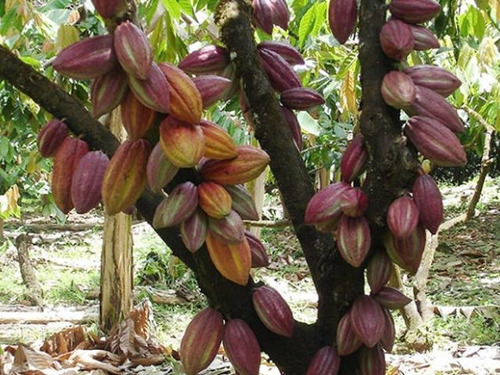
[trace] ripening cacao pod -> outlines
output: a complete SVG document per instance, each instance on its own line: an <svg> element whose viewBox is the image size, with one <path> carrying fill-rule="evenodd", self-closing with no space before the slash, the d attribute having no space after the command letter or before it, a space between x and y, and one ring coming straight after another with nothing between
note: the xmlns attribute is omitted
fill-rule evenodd
<svg viewBox="0 0 500 375"><path fill-rule="evenodd" d="M89 152L89 148L86 142L77 138L70 137L66 137L54 156L54 160L51 183L51 187L54 200L59 209L65 214L69 213L74 206L71 196L71 185L75 169L81 159Z"/></svg>
<svg viewBox="0 0 500 375"><path fill-rule="evenodd" d="M222 185L209 181L205 181L198 185L199 203L200 208L208 215L213 218L221 219L228 215L231 211L232 200L230 194Z"/></svg>
<svg viewBox="0 0 500 375"><path fill-rule="evenodd" d="M398 238L394 236L388 231L383 237L384 246L391 260L398 265L412 274L416 273L419 267L424 249L425 249L426 238L425 229L420 224L411 235L406 238Z"/></svg>
<svg viewBox="0 0 500 375"><path fill-rule="evenodd" d="M381 29L379 37L383 52L390 58L394 60L401 61L405 59L410 54L414 47L414 38L410 26L404 22L396 19L390 19Z"/></svg>
<svg viewBox="0 0 500 375"><path fill-rule="evenodd" d="M412 198L404 196L393 201L389 207L387 215L387 223L390 230L396 237L403 238L407 237L414 231L418 224L419 220L419 212L417 207Z"/></svg>
<svg viewBox="0 0 500 375"><path fill-rule="evenodd" d="M106 211L110 215L114 215L134 204L140 196L147 183L146 174L146 169L147 163L151 149L149 142L143 139L133 141L124 141L118 148L111 159L103 179L102 190L102 198Z"/></svg>
<svg viewBox="0 0 500 375"><path fill-rule="evenodd" d="M337 327L336 341L338 354L341 356L346 356L351 354L355 352L362 344L352 328L351 317L351 312L348 310L340 320Z"/></svg>
<svg viewBox="0 0 500 375"><path fill-rule="evenodd" d="M146 35L137 25L129 21L126 21L119 24L116 28L114 34L114 49L119 62L123 69L130 75L138 79L143 80L147 78L151 69L153 61L153 53L152 48Z"/></svg>
<svg viewBox="0 0 500 375"><path fill-rule="evenodd" d="M90 98L92 106L91 107L92 116L98 118L104 114L109 112L119 105L126 94L128 89L127 86L127 79L125 74L122 69L117 68L96 78L93 82L91 88Z"/></svg>
<svg viewBox="0 0 500 375"><path fill-rule="evenodd" d="M153 62L147 78L143 80L130 75L128 77L128 84L130 89L141 103L147 107L161 113L168 113L170 109L170 86L162 71L157 64Z"/></svg>
<svg viewBox="0 0 500 375"><path fill-rule="evenodd" d="M257 288L253 291L252 298L254 308L262 323L271 331L279 335L287 337L292 337L293 333L294 321L293 314L290 308L278 291L271 287L267 286L262 286Z"/></svg>
<svg viewBox="0 0 500 375"><path fill-rule="evenodd" d="M393 107L400 109L407 108L411 106L415 100L416 96L416 90L415 85L411 77L400 71L393 70L385 75L381 87L381 94L387 104Z"/></svg>
<svg viewBox="0 0 500 375"><path fill-rule="evenodd" d="M82 80L96 78L110 71L116 67L118 63L113 47L113 35L101 35L87 38L72 44L59 52L52 64L54 70L63 75L72 78Z"/></svg>
<svg viewBox="0 0 500 375"><path fill-rule="evenodd" d="M342 158L340 166L342 181L350 183L361 174L365 167L368 158L368 154L363 144L364 140L362 134L357 134L347 146Z"/></svg>
<svg viewBox="0 0 500 375"><path fill-rule="evenodd" d="M68 128L66 124L62 121L58 119L52 119L44 125L40 131L37 136L37 146L40 153L43 157L51 157L55 155L57 151L64 141L68 136Z"/></svg>
<svg viewBox="0 0 500 375"><path fill-rule="evenodd" d="M238 213L243 220L259 220L260 216L258 212L251 194L245 187L244 185L239 184L237 185L226 185L225 187L231 196L232 202L232 209Z"/></svg>
<svg viewBox="0 0 500 375"><path fill-rule="evenodd" d="M260 355L260 347L254 334L246 322L240 319L232 319L226 322L223 339L223 346L230 361L239 375L258 375L259 371L261 358Z"/></svg>
<svg viewBox="0 0 500 375"><path fill-rule="evenodd" d="M337 375L340 367L340 362L341 360L336 351L330 346L325 346L317 351L310 363L307 370L306 375Z"/></svg>
<svg viewBox="0 0 500 375"><path fill-rule="evenodd" d="M381 307L388 309L400 309L402 308L412 301L411 299L398 290L394 288L390 287L383 287L381 290L374 294L373 293L373 298L378 302Z"/></svg>
<svg viewBox="0 0 500 375"><path fill-rule="evenodd" d="M325 101L321 95L316 91L309 88L299 87L288 89L281 92L280 100L283 106L287 107L291 109L300 110L306 110L318 105L321 105L325 103Z"/></svg>
<svg viewBox="0 0 500 375"><path fill-rule="evenodd" d="M138 100L133 92L129 90L123 99L120 104L120 111L122 123L128 135L128 140L135 140L143 138L155 120L156 112L152 109L146 106L140 101Z"/></svg>
<svg viewBox="0 0 500 375"><path fill-rule="evenodd" d="M201 97L202 104L203 110L211 106L219 101L227 98L229 93L232 89L232 82L230 79L216 75L204 75L191 79L199 92Z"/></svg>
<svg viewBox="0 0 500 375"><path fill-rule="evenodd" d="M460 142L453 132L438 120L429 117L419 116L413 116L407 123L404 131L412 143L421 154L439 166L464 166L467 162L466 154Z"/></svg>
<svg viewBox="0 0 500 375"><path fill-rule="evenodd" d="M206 236L208 224L206 215L201 209L197 209L194 213L180 224L181 239L188 250L194 253L204 244Z"/></svg>
<svg viewBox="0 0 500 375"><path fill-rule="evenodd" d="M381 307L372 297L364 295L357 298L354 302L351 308L350 315L351 323L353 331L362 343L369 348L374 347L378 342L382 336L385 326L385 318Z"/></svg>
<svg viewBox="0 0 500 375"><path fill-rule="evenodd" d="M358 217L364 214L368 205L368 199L365 193L361 189L353 187L344 191L341 196L341 209L343 214L347 216L354 217Z"/></svg>
<svg viewBox="0 0 500 375"><path fill-rule="evenodd" d="M252 268L267 267L270 263L269 257L264 246L260 240L254 235L250 231L245 231L245 236L249 245L251 252L251 260Z"/></svg>
<svg viewBox="0 0 500 375"><path fill-rule="evenodd" d="M357 19L357 7L356 0L330 0L329 2L328 19L331 32L340 44L345 44L349 37L354 31Z"/></svg>
<svg viewBox="0 0 500 375"><path fill-rule="evenodd" d="M153 149L148 159L147 167L146 169L147 179L149 186L153 192L160 192L175 176L180 168L173 165L167 158L164 153L160 143L157 143Z"/></svg>
<svg viewBox="0 0 500 375"><path fill-rule="evenodd" d="M257 46L258 49L270 50L278 54L286 60L289 64L294 65L301 65L306 63L302 56L300 52L288 43L280 41L265 40L259 43Z"/></svg>
<svg viewBox="0 0 500 375"><path fill-rule="evenodd" d="M388 283L394 271L394 267L390 259L384 250L380 249L372 256L368 264L367 268L366 277L372 293L376 293L382 289L382 287Z"/></svg>
<svg viewBox="0 0 500 375"><path fill-rule="evenodd" d="M340 254L345 261L354 267L360 267L370 250L371 242L371 238L370 229L366 218L362 216L356 217L350 217L346 215L342 215L338 223L337 230L337 246Z"/></svg>
<svg viewBox="0 0 500 375"><path fill-rule="evenodd" d="M155 229L164 228L177 225L190 217L196 210L198 206L198 189L192 182L187 181L176 186L166 198L157 206L153 220L153 226Z"/></svg>
<svg viewBox="0 0 500 375"><path fill-rule="evenodd" d="M125 5L123 0L91 0L95 8L100 15L104 18L110 18L116 15Z"/></svg>
<svg viewBox="0 0 500 375"><path fill-rule="evenodd" d="M279 26L283 29L287 31L289 18L289 11L285 0L253 0L252 3L254 9L253 16L253 21L256 25L258 27L271 36L274 24Z"/></svg>
<svg viewBox="0 0 500 375"><path fill-rule="evenodd" d="M302 131L297 117L293 111L287 107L281 106L282 112L284 116L290 130L295 143L299 151L301 151L303 147Z"/></svg>
<svg viewBox="0 0 500 375"><path fill-rule="evenodd" d="M216 182L225 185L234 185L244 183L252 180L256 178L263 172L270 160L268 154L264 151L256 147L246 145L237 147L238 156L236 158L223 160L208 160L202 164L199 171L202 177L206 180Z"/></svg>
<svg viewBox="0 0 500 375"><path fill-rule="evenodd" d="M445 97L450 95L461 86L461 81L453 74L445 69L437 66L427 65L417 65L404 70L404 73L411 77L414 83L419 86L428 88Z"/></svg>
<svg viewBox="0 0 500 375"><path fill-rule="evenodd" d="M73 174L71 186L71 196L75 209L78 214L82 214L88 212L100 202L102 197L101 192L102 184L105 172L109 164L109 158L102 151L92 151L85 154L78 163Z"/></svg>
<svg viewBox="0 0 500 375"><path fill-rule="evenodd" d="M364 347L360 352L358 359L360 366L360 375L386 375L386 367L385 356L383 350L380 345L378 345L372 348L368 348Z"/></svg>
<svg viewBox="0 0 500 375"><path fill-rule="evenodd" d="M169 114L181 121L194 125L199 123L202 115L202 98L196 86L189 76L180 69L173 65L166 63L159 63L158 65L165 76L170 86L170 107Z"/></svg>
<svg viewBox="0 0 500 375"><path fill-rule="evenodd" d="M229 55L227 50L222 47L214 45L209 45L190 53L179 63L178 67L186 72L193 74L215 74L221 71L229 65Z"/></svg>
<svg viewBox="0 0 500 375"><path fill-rule="evenodd" d="M443 219L443 207L442 196L436 183L432 177L428 175L423 174L418 176L414 183L412 190L414 201L419 211L419 220L422 225L433 234L437 233L439 227Z"/></svg>
<svg viewBox="0 0 500 375"><path fill-rule="evenodd" d="M205 157L207 158L221 160L234 158L238 156L237 145L228 133L221 127L210 121L202 120L199 124L203 132L205 143Z"/></svg>
<svg viewBox="0 0 500 375"><path fill-rule="evenodd" d="M218 241L209 230L207 232L206 239L206 243L209 255L215 267L223 277L239 285L245 286L248 282L249 275L251 267L251 254L249 244L244 236L242 241L236 244L229 244Z"/></svg>
<svg viewBox="0 0 500 375"><path fill-rule="evenodd" d="M160 144L166 156L172 164L180 168L188 168L196 166L204 155L205 147L205 143L203 131L199 125L194 125L178 120L171 116L169 116L160 123Z"/></svg>
<svg viewBox="0 0 500 375"><path fill-rule="evenodd" d="M195 375L210 365L218 351L224 335L224 324L222 314L216 310L209 307L199 312L188 325L181 341L179 353L181 362L187 375Z"/></svg>
<svg viewBox="0 0 500 375"><path fill-rule="evenodd" d="M392 0L389 6L390 11L393 16L409 24L416 24L428 21L435 17L440 11L441 7L438 3L432 0Z"/></svg>
<svg viewBox="0 0 500 375"><path fill-rule="evenodd" d="M312 197L307 206L305 214L305 223L308 225L314 225L328 222L332 219L339 217L341 214L341 199L342 195L346 190L351 188L351 186L343 182L337 182L339 183L334 183L320 190Z"/></svg>
<svg viewBox="0 0 500 375"><path fill-rule="evenodd" d="M414 51L420 51L438 48L440 47L439 41L435 35L428 29L424 27L415 25L410 25L410 27L414 37Z"/></svg>
<svg viewBox="0 0 500 375"><path fill-rule="evenodd" d="M388 309L382 308L385 319L385 327L384 332L380 340L380 344L386 351L391 352L394 346L396 333L395 324L391 313Z"/></svg>
<svg viewBox="0 0 500 375"><path fill-rule="evenodd" d="M263 68L269 79L271 85L275 91L282 92L286 90L302 86L298 75L286 60L278 54L270 50L262 50L258 50L258 52Z"/></svg>
<svg viewBox="0 0 500 375"><path fill-rule="evenodd" d="M208 229L211 233L218 241L228 244L236 244L241 242L244 238L244 232L245 230L243 222L241 218L234 210L230 210L229 214L219 219L208 216Z"/></svg>
<svg viewBox="0 0 500 375"><path fill-rule="evenodd" d="M456 133L464 131L464 126L459 117L454 107L446 101L446 99L431 89L422 86L416 85L416 96L413 103L406 111L411 115L423 116L436 119L452 131Z"/></svg>

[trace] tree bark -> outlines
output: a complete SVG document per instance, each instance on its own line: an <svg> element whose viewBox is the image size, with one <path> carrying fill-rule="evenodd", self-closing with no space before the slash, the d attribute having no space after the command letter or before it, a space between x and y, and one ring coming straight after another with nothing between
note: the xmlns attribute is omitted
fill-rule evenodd
<svg viewBox="0 0 500 375"><path fill-rule="evenodd" d="M105 215L105 219L103 235L103 245L101 257L100 304L100 326L103 331L107 332L111 331L113 327L126 317L133 308L133 265L131 223L131 216L120 212L119 214L111 216ZM126 136L121 121L119 109L115 109L111 114L109 118L109 127L112 133L119 139L124 139Z"/></svg>
<svg viewBox="0 0 500 375"><path fill-rule="evenodd" d="M485 137L484 142L483 153L481 161L481 166L478 181L476 185L475 190L468 207L465 220L468 221L473 217L475 213L475 209L480 198L484 185L487 176L493 161L490 157L490 153L493 130L488 128L487 128L485 132Z"/></svg>

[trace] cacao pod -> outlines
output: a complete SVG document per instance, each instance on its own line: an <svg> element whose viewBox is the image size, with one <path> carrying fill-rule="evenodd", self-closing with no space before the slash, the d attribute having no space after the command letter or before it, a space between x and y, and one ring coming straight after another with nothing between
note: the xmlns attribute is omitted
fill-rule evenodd
<svg viewBox="0 0 500 375"><path fill-rule="evenodd" d="M350 317L352 329L358 338L366 347L371 348L375 346L382 336L385 328L385 318L382 310L379 304L370 296L363 295L357 298L352 305L350 313Z"/></svg>
<svg viewBox="0 0 500 375"><path fill-rule="evenodd" d="M135 94L131 91L129 91L120 104L120 110L122 123L127 132L129 140L135 140L143 138L155 120L156 112L152 109L146 106L136 98Z"/></svg>
<svg viewBox="0 0 500 375"><path fill-rule="evenodd" d="M223 339L223 346L230 361L239 375L258 375L260 366L260 348L257 340L251 329L246 322L240 319L232 319L226 322Z"/></svg>
<svg viewBox="0 0 500 375"><path fill-rule="evenodd" d="M240 216L233 210L231 210L230 213L222 218L218 219L208 216L208 229L213 236L215 238L220 242L231 244L236 244L241 242L244 238L244 231L245 231L243 222Z"/></svg>
<svg viewBox="0 0 500 375"><path fill-rule="evenodd" d="M396 19L390 19L382 28L379 37L383 52L390 58L394 60L401 61L405 59L410 54L414 47L414 38L410 26L404 22Z"/></svg>
<svg viewBox="0 0 500 375"><path fill-rule="evenodd" d="M413 34L415 42L414 45L414 50L419 51L438 48L440 47L440 43L436 36L428 29L424 27L415 25L410 25L411 30Z"/></svg>
<svg viewBox="0 0 500 375"><path fill-rule="evenodd" d="M295 143L299 151L301 151L303 147L302 131L297 117L293 111L287 107L281 106L282 111L286 121L290 130Z"/></svg>
<svg viewBox="0 0 500 375"><path fill-rule="evenodd" d="M54 156L54 160L51 183L52 192L54 200L59 209L65 214L69 213L74 206L71 196L71 188L72 180L76 167L81 159L89 152L89 148L86 142L77 138L70 137L66 137Z"/></svg>
<svg viewBox="0 0 500 375"><path fill-rule="evenodd" d="M383 240L387 253L393 262L397 264L412 274L416 273L420 264L426 241L425 229L420 224L408 238L400 238L394 237L389 231L384 235Z"/></svg>
<svg viewBox="0 0 500 375"><path fill-rule="evenodd" d="M379 291L372 297L378 302L381 307L388 309L400 309L402 308L412 301L411 299L398 290L394 288L390 287L384 287Z"/></svg>
<svg viewBox="0 0 500 375"><path fill-rule="evenodd" d="M407 108L411 106L415 100L416 96L416 92L415 85L411 77L402 72L393 70L385 75L382 82L381 91L382 96L387 104L393 107L400 109Z"/></svg>
<svg viewBox="0 0 500 375"><path fill-rule="evenodd" d="M382 289L382 287L388 283L394 271L394 267L390 259L387 255L385 251L382 249L375 252L375 254L371 258L368 264L367 268L366 277L372 293L376 293Z"/></svg>
<svg viewBox="0 0 500 375"><path fill-rule="evenodd" d="M341 196L341 209L343 214L347 216L354 217L358 217L364 214L368 205L368 198L362 190L358 188L351 188L344 191Z"/></svg>
<svg viewBox="0 0 500 375"><path fill-rule="evenodd" d="M312 89L308 88L300 87L293 87L295 88L288 89L281 92L280 100L283 106L287 107L291 109L302 110L306 110L318 105L321 105L325 103L325 101L321 95L316 91Z"/></svg>
<svg viewBox="0 0 500 375"><path fill-rule="evenodd" d="M364 347L360 352L358 360L360 364L360 375L386 375L386 367L385 356L383 350L380 345L378 345L372 348L368 348Z"/></svg>
<svg viewBox="0 0 500 375"><path fill-rule="evenodd" d="M360 267L369 252L371 244L371 238L370 229L366 218L362 216L358 217L350 217L346 215L342 215L338 223L337 232L337 246L340 254L345 261L354 267Z"/></svg>
<svg viewBox="0 0 500 375"><path fill-rule="evenodd" d="M55 59L52 63L53 68L59 73L65 76L76 79L83 80L96 78L114 69L117 65L117 59L113 47L113 35L101 35L87 38L74 43L60 51Z"/></svg>
<svg viewBox="0 0 500 375"><path fill-rule="evenodd" d="M128 83L129 87L139 101L147 107L161 113L168 113L170 109L170 86L163 73L156 63L153 62L147 78L143 80L134 77L130 75L128 77Z"/></svg>
<svg viewBox="0 0 500 375"><path fill-rule="evenodd" d="M289 64L294 65L302 65L306 63L302 56L300 52L288 43L280 41L267 40L259 43L257 46L258 49L265 49L270 50L278 54L286 60Z"/></svg>
<svg viewBox="0 0 500 375"><path fill-rule="evenodd" d="M347 146L342 158L340 166L342 181L350 183L362 173L365 167L368 155L363 143L364 141L362 134L357 134Z"/></svg>
<svg viewBox="0 0 500 375"><path fill-rule="evenodd" d="M223 277L239 285L245 286L248 282L249 275L251 267L251 254L249 245L245 236L240 243L234 244L227 244L217 240L210 231L207 231L206 239L206 243L209 255L215 267Z"/></svg>
<svg viewBox="0 0 500 375"><path fill-rule="evenodd" d="M216 75L204 75L197 77L193 78L192 80L195 85L201 96L202 106L204 109L208 108L219 101L227 98L229 94L232 90L232 83L230 79Z"/></svg>
<svg viewBox="0 0 500 375"><path fill-rule="evenodd" d="M398 18L407 23L414 24L422 23L430 20L436 16L442 7L438 3L432 0L392 0L389 6L389 10L394 17Z"/></svg>
<svg viewBox="0 0 500 375"><path fill-rule="evenodd" d="M232 200L230 195L223 186L213 182L206 181L198 185L199 203L200 208L208 215L213 218L221 219L228 215L231 211Z"/></svg>
<svg viewBox="0 0 500 375"><path fill-rule="evenodd" d="M354 31L357 19L357 7L356 0L330 0L329 2L328 19L331 32L340 44L345 44L349 37Z"/></svg>
<svg viewBox="0 0 500 375"><path fill-rule="evenodd" d="M175 176L180 168L173 165L167 158L164 153L160 143L157 143L153 149L148 159L146 170L148 184L153 192L160 192Z"/></svg>
<svg viewBox="0 0 500 375"><path fill-rule="evenodd" d="M190 53L179 63L178 67L186 72L194 74L215 74L226 68L229 64L229 55L226 49L222 47L214 45L209 45Z"/></svg>
<svg viewBox="0 0 500 375"><path fill-rule="evenodd" d="M337 327L336 341L338 354L341 356L345 356L349 355L353 353L361 347L362 343L359 339L354 332L352 328L351 317L351 312L348 310L340 320Z"/></svg>
<svg viewBox="0 0 500 375"><path fill-rule="evenodd" d="M333 219L338 218L341 214L341 199L342 195L346 190L351 188L351 186L343 182L337 182L339 183L334 183L322 189L315 194L308 203L305 214L305 223L308 225L314 225L328 222Z"/></svg>
<svg viewBox="0 0 500 375"><path fill-rule="evenodd" d="M461 81L453 74L445 69L437 66L427 65L417 65L404 70L404 73L411 77L414 83L419 86L428 88L445 97L450 95L461 86Z"/></svg>
<svg viewBox="0 0 500 375"><path fill-rule="evenodd" d="M199 125L192 125L178 120L171 116L169 116L160 123L160 140L161 146L166 156L172 164L180 168L188 168L196 166L204 155L205 147L205 143L203 131Z"/></svg>
<svg viewBox="0 0 500 375"><path fill-rule="evenodd" d="M177 225L187 219L196 211L198 204L198 188L191 181L187 181L176 186L166 198L157 206L153 220L153 226L155 229L164 228Z"/></svg>
<svg viewBox="0 0 500 375"><path fill-rule="evenodd" d="M130 75L141 80L145 80L148 76L152 66L153 60L153 51L148 39L144 32L136 25L128 20L119 24L116 28L114 34L114 49L119 62L123 69Z"/></svg>
<svg viewBox="0 0 500 375"><path fill-rule="evenodd" d="M180 224L181 239L188 250L194 253L204 244L208 225L207 220L206 214L202 211L198 209L191 216L185 220Z"/></svg>
<svg viewBox="0 0 500 375"><path fill-rule="evenodd" d="M260 240L249 231L245 231L245 236L249 245L251 252L251 258L252 268L267 267L270 263L269 257L264 246Z"/></svg>
<svg viewBox="0 0 500 375"><path fill-rule="evenodd" d="M197 124L201 121L202 111L202 98L196 86L189 76L180 69L173 65L166 63L159 63L158 65L168 81L170 88L170 107L169 114L179 120L193 125Z"/></svg>
<svg viewBox="0 0 500 375"><path fill-rule="evenodd" d="M123 0L91 0L97 12L104 18L110 18L116 15L124 7L125 3Z"/></svg>
<svg viewBox="0 0 500 375"><path fill-rule="evenodd" d="M383 309L385 320L385 329L383 334L380 340L380 344L386 351L391 352L394 346L396 333L395 328L395 324L391 312L387 309Z"/></svg>
<svg viewBox="0 0 500 375"><path fill-rule="evenodd" d="M109 112L118 106L126 94L128 89L127 86L127 81L125 73L121 69L117 68L95 79L92 84L91 89L90 98L92 106L92 116L98 118L104 114Z"/></svg>
<svg viewBox="0 0 500 375"><path fill-rule="evenodd" d="M278 54L270 50L261 50L258 51L263 68L267 75L270 83L274 90L280 92L297 87L302 87L299 77L288 62Z"/></svg>
<svg viewBox="0 0 500 375"><path fill-rule="evenodd" d="M214 359L218 351L224 335L224 325L222 315L216 310L209 307L198 313L188 325L181 341L179 354L181 362L187 375L195 375L207 367Z"/></svg>
<svg viewBox="0 0 500 375"><path fill-rule="evenodd" d="M124 141L118 148L112 157L104 175L101 193L103 202L108 215L114 215L134 204L140 196L147 183L146 174L146 169L147 163L151 149L149 142L143 139L133 141Z"/></svg>
<svg viewBox="0 0 500 375"><path fill-rule="evenodd" d="M306 375L337 375L340 367L340 363L341 359L336 352L331 346L325 346L317 351L307 369Z"/></svg>
<svg viewBox="0 0 500 375"><path fill-rule="evenodd" d="M239 146L237 149L238 156L236 158L223 160L207 160L200 168L200 175L206 180L215 182L224 185L234 185L244 183L252 180L256 178L263 172L270 160L268 154L264 151L256 147L250 146Z"/></svg>
<svg viewBox="0 0 500 375"><path fill-rule="evenodd" d="M68 128L66 124L62 121L58 119L52 119L44 125L37 136L37 146L40 153L43 157L50 157L54 156L64 141L68 136Z"/></svg>
<svg viewBox="0 0 500 375"><path fill-rule="evenodd" d="M252 298L254 308L262 323L271 331L279 335L287 337L292 337L293 333L294 321L293 314L287 303L277 290L269 286L262 286L257 288L253 291Z"/></svg>
<svg viewBox="0 0 500 375"><path fill-rule="evenodd" d="M439 227L443 219L443 207L442 196L436 183L432 177L428 175L419 175L415 181L412 190L414 201L418 209L420 223L433 234L437 233Z"/></svg>
<svg viewBox="0 0 500 375"><path fill-rule="evenodd" d="M232 138L225 130L214 123L203 119L199 124L203 132L205 143L205 157L219 160L230 159L238 157L237 146Z"/></svg>
<svg viewBox="0 0 500 375"><path fill-rule="evenodd" d="M78 163L73 174L71 186L71 198L77 213L82 214L88 212L100 202L102 197L101 192L102 184L105 172L109 164L109 158L102 151L92 151L85 154Z"/></svg>
<svg viewBox="0 0 500 375"><path fill-rule="evenodd" d="M419 221L419 212L417 207L412 198L405 196L394 200L389 207L387 215L387 223L390 230L396 237L403 238L408 237L415 229Z"/></svg>
<svg viewBox="0 0 500 375"><path fill-rule="evenodd" d="M407 123L405 127L405 133L413 144L421 154L439 166L464 166L467 162L466 155L458 139L453 132L438 120L429 117L419 116L413 116Z"/></svg>
<svg viewBox="0 0 500 375"><path fill-rule="evenodd" d="M242 185L226 185L225 187L231 196L232 200L232 209L238 213L243 220L259 220L260 216L258 212L253 199L249 191Z"/></svg>

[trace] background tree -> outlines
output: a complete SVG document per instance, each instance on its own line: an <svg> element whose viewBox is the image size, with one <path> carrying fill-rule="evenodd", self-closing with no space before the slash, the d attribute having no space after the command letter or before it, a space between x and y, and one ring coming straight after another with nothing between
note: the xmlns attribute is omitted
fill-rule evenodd
<svg viewBox="0 0 500 375"><path fill-rule="evenodd" d="M221 39L228 51L238 79L242 84L250 113L248 115L260 144L270 157L271 169L309 266L318 294L318 318L315 324L307 325L295 322L292 339L288 339L272 333L264 326L253 308L252 293L257 285L251 280L243 286L230 282L216 270L205 247L194 253L187 251L179 236L177 228L157 229L159 234L179 258L195 271L201 289L207 296L211 306L222 312L226 319L240 318L250 325L263 351L267 352L280 369L287 374L304 373L312 358L319 348L335 343L338 323L355 300L363 294L363 271L367 262L361 267L354 267L348 264L340 254L331 235L319 231L304 222L307 205L315 192L309 173L295 144L289 128L257 53L251 21L252 10L247 3L235 1L221 1L215 10L215 18L221 32ZM383 77L394 68L394 62L385 55L380 47L379 34L387 19L387 4L382 1L362 1L360 10L359 49L359 65L354 64L356 53L349 53L344 60L348 68L343 68L342 100L344 121L349 120L346 110L356 111L355 92L356 72L360 69L362 80L361 116L359 122L368 155L368 161L362 189L370 201L365 215L370 223L373 252L383 248L382 239L386 229L386 215L389 205L404 192L410 190L417 175L418 165L417 154L413 147L408 147L401 135L400 112L386 104L380 94ZM24 92L56 117L65 119L72 132L80 136L95 150L104 150L111 158L119 144L77 101L2 48L0 56L0 75ZM163 2L168 11L166 17L156 18L153 12L144 14L153 26L151 38L158 60L176 61L177 55L185 55L181 38L176 38L175 22L186 10L186 3ZM307 34L315 35L325 21L326 3L302 6L297 2L292 5L299 19L299 46L305 47L309 40ZM164 197L146 189L135 205L148 222L153 223L156 209ZM340 372L348 374L357 373L358 355L366 356L366 349L352 355L343 357ZM174 187L186 181L200 181L194 170L182 170L166 190L170 193ZM124 19L135 20L133 3L128 3L127 11L119 17L112 15L106 23L110 31ZM157 142L158 132L152 131L146 135L149 141ZM316 123L311 115L302 121L313 127ZM330 108L335 108L336 97L330 97ZM160 38L165 30L167 44Z"/></svg>

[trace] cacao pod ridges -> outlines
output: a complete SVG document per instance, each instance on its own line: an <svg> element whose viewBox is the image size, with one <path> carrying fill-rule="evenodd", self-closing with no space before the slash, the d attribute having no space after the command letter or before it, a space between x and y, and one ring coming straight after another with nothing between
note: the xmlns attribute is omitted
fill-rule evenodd
<svg viewBox="0 0 500 375"><path fill-rule="evenodd" d="M114 49L119 62L123 69L130 75L142 80L147 78L153 63L153 52L146 35L137 25L129 21L125 21L118 25L114 33Z"/></svg>
<svg viewBox="0 0 500 375"><path fill-rule="evenodd" d="M385 318L382 309L375 299L369 296L364 295L357 298L354 302L351 308L350 315L352 329L360 341L369 348L374 347L379 341L383 334L385 327Z"/></svg>
<svg viewBox="0 0 500 375"><path fill-rule="evenodd" d="M271 331L279 335L287 337L292 337L293 333L294 321L293 314L287 303L275 288L267 286L262 286L253 290L252 298L254 308L262 323Z"/></svg>
<svg viewBox="0 0 500 375"><path fill-rule="evenodd" d="M38 149L40 153L43 157L51 157L55 155L57 151L69 134L67 125L62 121L58 119L52 119L44 125L37 136L37 143Z"/></svg>
<svg viewBox="0 0 500 375"><path fill-rule="evenodd" d="M310 363L307 370L306 375L337 375L340 367L340 362L341 360L334 348L330 346L325 346L317 351Z"/></svg>
<svg viewBox="0 0 500 375"><path fill-rule="evenodd" d="M194 213L198 206L198 188L191 181L187 181L178 185L177 185L165 199L157 206L153 220L153 226L155 229L164 228L177 225L190 217Z"/></svg>
<svg viewBox="0 0 500 375"><path fill-rule="evenodd" d="M233 365L237 373L241 375L258 375L259 371L261 358L260 351L260 347L256 338L253 332L246 322L240 319L230 319L225 326L223 340L223 346L230 361Z"/></svg>

